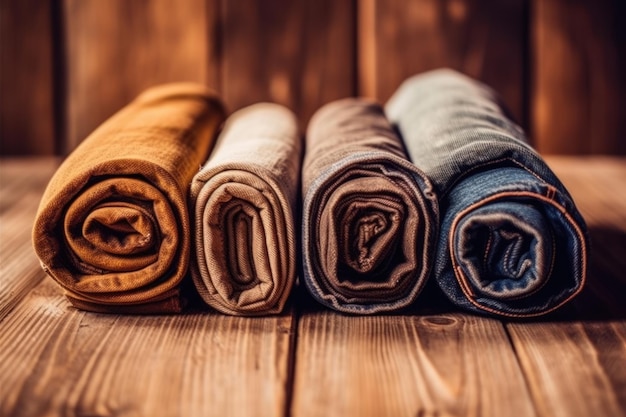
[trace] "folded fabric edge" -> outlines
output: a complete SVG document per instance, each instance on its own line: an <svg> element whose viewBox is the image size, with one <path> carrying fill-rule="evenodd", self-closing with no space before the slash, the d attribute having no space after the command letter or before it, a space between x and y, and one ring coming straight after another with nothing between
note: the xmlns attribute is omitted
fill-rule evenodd
<svg viewBox="0 0 626 417"><path fill-rule="evenodd" d="M270 170L262 166L236 163L229 163L226 167L216 166L208 170L200 172L194 179L190 194L191 204L193 208L193 233L192 246L196 259L191 262L191 275L197 291L205 303L220 312L232 315L247 315L251 316L273 314L278 314L283 310L295 281L296 240L295 235L295 214L288 200L281 184ZM283 235L283 241L286 245L287 253L286 257L287 273L282 284L275 282L278 287L270 301L262 299L247 305L243 308L225 300L214 284L208 266L204 247L200 247L197 242L204 239L205 233L205 204L217 188L210 191L209 186L216 176L223 176L230 177L230 183L236 185L250 184L257 180L267 185L266 190L255 190L261 194L270 190L270 195L278 204L270 204L279 208L279 212L275 213L274 217L279 216L284 219L284 231L276 230L276 236ZM233 177L237 177L240 181L232 182ZM246 180L247 177L254 180Z"/></svg>
<svg viewBox="0 0 626 417"><path fill-rule="evenodd" d="M351 155L333 166L313 181L304 199L302 215L302 263L304 283L314 298L322 304L341 312L359 314L374 314L384 312L396 311L413 303L423 288L431 272L430 260L435 253L439 222L439 210L437 197L432 184L425 174L407 160L384 152L360 152ZM335 295L328 293L314 277L316 274L311 251L306 249L306 242L311 240L312 228L316 225L317 220L313 218L313 212L317 206L316 201L319 186L355 164L381 162L396 164L400 169L404 169L411 173L418 184L418 188L422 191L421 196L415 196L422 204L422 212L428 225L424 245L431 250L422 257L425 261L423 272L418 282L402 301L382 302L374 304L350 303L342 303Z"/></svg>

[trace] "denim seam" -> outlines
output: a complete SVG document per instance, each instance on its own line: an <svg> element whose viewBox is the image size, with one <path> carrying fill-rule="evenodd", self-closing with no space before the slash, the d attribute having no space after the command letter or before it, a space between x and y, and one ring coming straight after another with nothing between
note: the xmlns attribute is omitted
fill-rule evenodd
<svg viewBox="0 0 626 417"><path fill-rule="evenodd" d="M450 227L449 250L451 255L451 259L455 277L468 301L481 310L489 312L493 314L517 318L530 317L542 315L554 311L577 295L582 289L586 280L587 270L587 250L585 236L578 225L564 207L548 195L556 196L555 187L549 187L548 192L546 196L528 191L510 191L497 194L471 205L459 213L455 218ZM574 230L581 245L581 278L575 291L563 300L551 308L539 312L521 313L511 313L494 309L483 305L475 301L475 294L470 285L456 257L452 236L460 219L478 207L508 196L519 197L525 196L535 198L551 205L559 210L565 217ZM543 287L543 286L534 291L534 293ZM551 263L554 264L554 257ZM553 270L551 266L550 273Z"/></svg>

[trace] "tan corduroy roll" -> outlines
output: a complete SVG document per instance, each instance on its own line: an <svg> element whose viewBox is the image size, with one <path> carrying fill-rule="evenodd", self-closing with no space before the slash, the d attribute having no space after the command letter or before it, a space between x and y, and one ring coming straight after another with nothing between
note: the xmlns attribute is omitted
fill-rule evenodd
<svg viewBox="0 0 626 417"><path fill-rule="evenodd" d="M206 303L222 313L237 315L255 315L277 313L283 309L295 278L296 248L294 213L299 186L302 144L295 117L291 111L277 104L259 103L238 111L229 118L214 150L206 164L194 178L191 188L195 250L196 257L192 263L192 274L197 290Z"/></svg>
<svg viewBox="0 0 626 417"><path fill-rule="evenodd" d="M224 121L225 113L220 100L210 91L197 84L179 83L155 87L145 92L99 127L70 154L52 177L42 198L33 228L33 245L45 271L64 288L69 299L76 307L99 312L157 313L181 311L180 284L188 269L190 250L190 229L186 195L192 178L212 146L216 132Z"/></svg>
<svg viewBox="0 0 626 417"><path fill-rule="evenodd" d="M302 191L304 196L302 242L304 281L311 294L324 305L344 312L366 314L396 310L413 303L429 275L438 227L438 205L431 183L421 171L408 161L401 141L386 118L380 105L363 99L344 99L326 105L316 112L309 124L306 140L306 149L302 173Z"/></svg>

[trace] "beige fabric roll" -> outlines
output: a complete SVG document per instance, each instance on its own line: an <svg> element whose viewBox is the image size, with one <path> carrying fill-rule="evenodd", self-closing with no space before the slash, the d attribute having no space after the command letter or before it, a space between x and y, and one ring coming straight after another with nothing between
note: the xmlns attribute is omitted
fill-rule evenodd
<svg viewBox="0 0 626 417"><path fill-rule="evenodd" d="M296 244L294 216L299 185L302 143L294 113L278 104L260 103L236 112L229 118L212 155L193 180L191 188L195 249L195 258L192 264L192 276L198 292L206 303L222 313L237 315L255 315L277 313L283 309L295 278Z"/></svg>

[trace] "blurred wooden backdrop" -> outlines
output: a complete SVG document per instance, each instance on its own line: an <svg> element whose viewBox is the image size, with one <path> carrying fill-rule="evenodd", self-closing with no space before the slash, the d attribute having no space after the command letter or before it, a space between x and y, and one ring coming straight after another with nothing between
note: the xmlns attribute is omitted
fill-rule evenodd
<svg viewBox="0 0 626 417"><path fill-rule="evenodd" d="M265 99L285 104L297 112L304 126L313 112L325 102L346 96L362 95L385 101L405 77L443 65L454 68L485 81L499 91L519 122L527 129L536 147L543 153L591 153L626 154L626 1L620 0L111 0L0 0L0 154L66 154L100 123L148 86L164 82L182 80L204 82L220 92L231 110Z"/></svg>

